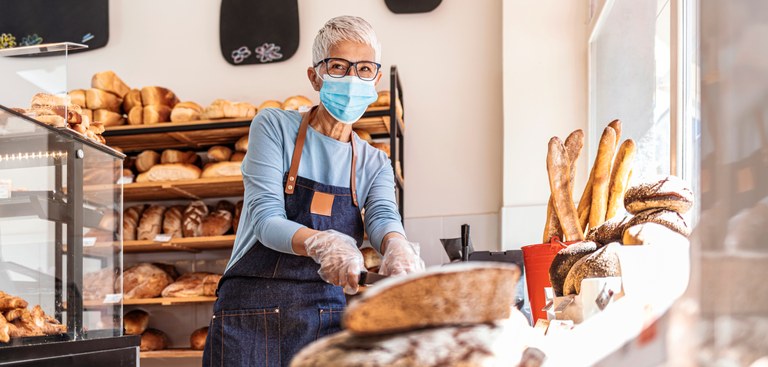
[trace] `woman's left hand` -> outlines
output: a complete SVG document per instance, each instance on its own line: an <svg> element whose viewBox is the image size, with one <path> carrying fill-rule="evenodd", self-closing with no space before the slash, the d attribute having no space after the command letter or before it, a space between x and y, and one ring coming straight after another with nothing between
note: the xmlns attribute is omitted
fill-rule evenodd
<svg viewBox="0 0 768 367"><path fill-rule="evenodd" d="M399 275L424 271L425 269L425 262L419 257L420 249L418 243L410 242L401 237L391 237L384 243L385 251L380 268L379 273L383 275Z"/></svg>

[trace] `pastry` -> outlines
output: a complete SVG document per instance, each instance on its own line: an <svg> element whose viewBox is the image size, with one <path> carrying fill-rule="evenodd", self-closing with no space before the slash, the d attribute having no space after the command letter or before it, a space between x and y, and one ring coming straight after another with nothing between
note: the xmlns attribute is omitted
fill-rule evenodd
<svg viewBox="0 0 768 367"><path fill-rule="evenodd" d="M616 133L614 129L606 126L600 140L597 155L593 169L595 173L592 185L592 201L590 206L589 223L589 228L596 227L602 224L606 219L611 171L611 167L615 149Z"/></svg>
<svg viewBox="0 0 768 367"><path fill-rule="evenodd" d="M609 187L609 194L608 205L606 213L606 220L610 219L617 215L620 210L624 208L624 198L625 192L629 184L630 175L632 168L632 164L636 151L636 145L632 139L626 139L619 148L614 163L611 173L611 177Z"/></svg>
<svg viewBox="0 0 768 367"><path fill-rule="evenodd" d="M369 143L369 144L373 144L373 140L371 134L364 130L355 130L355 132L361 140L363 140Z"/></svg>
<svg viewBox="0 0 768 367"><path fill-rule="evenodd" d="M76 89L78 90L73 90L68 93L70 98L70 103L82 107L80 108L84 108L88 105L86 105L86 101L85 90L81 89Z"/></svg>
<svg viewBox="0 0 768 367"><path fill-rule="evenodd" d="M184 152L178 150L172 149L166 149L161 153L160 163L164 164L173 163L184 163L193 164L197 161L197 157L196 153L192 151L188 151Z"/></svg>
<svg viewBox="0 0 768 367"><path fill-rule="evenodd" d="M246 153L240 152L234 152L230 158L231 163L232 162L241 162L244 160Z"/></svg>
<svg viewBox="0 0 768 367"><path fill-rule="evenodd" d="M202 106L194 102L188 101L179 103L174 107L171 113L170 118L171 122L185 122L199 120L201 114L203 110Z"/></svg>
<svg viewBox="0 0 768 367"><path fill-rule="evenodd" d="M364 262L364 266L367 271L377 273L381 265L382 256L374 249L370 247L365 247L360 250L363 256Z"/></svg>
<svg viewBox="0 0 768 367"><path fill-rule="evenodd" d="M133 125L140 125L144 123L143 120L144 113L143 112L143 106L138 105L133 107L127 111L127 120L128 124Z"/></svg>
<svg viewBox="0 0 768 367"><path fill-rule="evenodd" d="M693 205L694 198L693 193L686 182L675 176L667 176L658 180L637 185L629 188L625 193L624 204L627 210L631 213L635 214L650 209L665 209L672 210L681 214L685 214Z"/></svg>
<svg viewBox="0 0 768 367"><path fill-rule="evenodd" d="M202 285L202 296L207 296L211 297L217 295L216 292L218 288L218 285L223 275L217 274L208 274L203 278Z"/></svg>
<svg viewBox="0 0 768 367"><path fill-rule="evenodd" d="M633 215L628 215L623 217L615 217L605 222L598 227L592 228L587 236L587 240L596 242L602 245L614 242L621 242L624 231L628 223L632 219Z"/></svg>
<svg viewBox="0 0 768 367"><path fill-rule="evenodd" d="M237 231L241 214L243 206L243 200L241 200L236 203L235 207L235 211L232 224L233 224L233 229L236 234L238 232Z"/></svg>
<svg viewBox="0 0 768 367"><path fill-rule="evenodd" d="M125 209L123 216L123 240L128 241L137 240L137 230L138 226L141 216L147 205L138 205L140 206L135 206Z"/></svg>
<svg viewBox="0 0 768 367"><path fill-rule="evenodd" d="M141 335L147 329L149 321L149 314L145 311L137 309L129 312L125 314L123 319L124 321L125 335Z"/></svg>
<svg viewBox="0 0 768 367"><path fill-rule="evenodd" d="M389 106L390 104L390 91L387 90L383 90L378 92L378 96L377 100L370 105L372 107L376 107Z"/></svg>
<svg viewBox="0 0 768 367"><path fill-rule="evenodd" d="M0 312L5 312L13 309L22 308L26 308L28 305L27 301L19 297L13 296L2 291L0 291Z"/></svg>
<svg viewBox="0 0 768 367"><path fill-rule="evenodd" d="M572 244L561 250L557 253L553 259L549 269L549 277L555 296L563 296L563 287L567 276L572 266L583 257L591 254L596 251L598 247L596 243L591 241L581 241Z"/></svg>
<svg viewBox="0 0 768 367"><path fill-rule="evenodd" d="M568 178L570 183L570 190L569 197L572 201L575 175L576 161L583 147L584 135L582 130L579 129L572 132L565 140L564 145L568 157L569 169L569 174ZM548 243L552 237L564 238L562 228L553 204L553 198L551 194L549 200L547 207L547 216L542 243Z"/></svg>

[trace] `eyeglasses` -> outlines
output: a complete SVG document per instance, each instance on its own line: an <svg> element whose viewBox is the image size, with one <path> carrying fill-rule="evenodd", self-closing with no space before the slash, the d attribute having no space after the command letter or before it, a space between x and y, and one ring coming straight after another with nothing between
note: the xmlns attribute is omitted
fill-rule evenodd
<svg viewBox="0 0 768 367"><path fill-rule="evenodd" d="M326 70L331 77L337 78L341 78L347 75L350 68L354 67L356 76L362 80L367 81L374 80L378 74L381 64L370 61L362 61L354 62L341 58L327 58L317 62L314 66L316 67L322 64L326 64Z"/></svg>

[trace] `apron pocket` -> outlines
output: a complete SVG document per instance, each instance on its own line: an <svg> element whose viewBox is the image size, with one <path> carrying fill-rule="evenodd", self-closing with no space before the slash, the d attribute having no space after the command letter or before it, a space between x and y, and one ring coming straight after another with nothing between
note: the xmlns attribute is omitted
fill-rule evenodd
<svg viewBox="0 0 768 367"><path fill-rule="evenodd" d="M210 356L203 364L207 366L280 366L280 308L230 310L224 310L214 314L209 332L210 342Z"/></svg>
<svg viewBox="0 0 768 367"><path fill-rule="evenodd" d="M316 339L341 331L341 317L344 311L344 307L322 307L318 309L319 322Z"/></svg>

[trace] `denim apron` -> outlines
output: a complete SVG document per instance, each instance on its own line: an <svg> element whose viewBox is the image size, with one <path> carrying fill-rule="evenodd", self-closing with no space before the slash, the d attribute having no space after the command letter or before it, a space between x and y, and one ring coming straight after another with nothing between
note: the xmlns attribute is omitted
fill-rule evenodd
<svg viewBox="0 0 768 367"><path fill-rule="evenodd" d="M292 358L301 348L321 337L340 331L340 319L346 303L342 288L324 282L318 275L319 266L310 257L287 254L272 250L257 241L252 248L225 273L220 282L203 356L203 366L287 366ZM316 230L332 229L353 237L357 242L358 248L362 244L364 227L356 196L355 181L356 146L351 136L352 154L350 188L321 184L297 175L310 117L314 110L304 114L298 133L289 171L284 178L285 211L288 219Z"/></svg>

